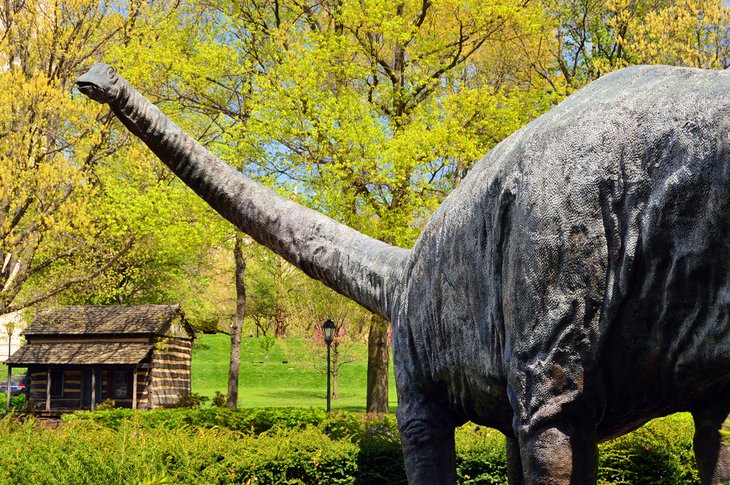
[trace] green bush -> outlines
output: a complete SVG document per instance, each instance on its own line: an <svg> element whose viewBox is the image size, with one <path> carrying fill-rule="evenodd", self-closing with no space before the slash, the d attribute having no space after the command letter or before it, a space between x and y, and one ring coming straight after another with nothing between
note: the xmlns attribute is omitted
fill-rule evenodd
<svg viewBox="0 0 730 485"><path fill-rule="evenodd" d="M303 409L265 409L232 411L224 408L176 409L143 412L126 409L78 413L65 417L65 424L54 430L38 426L31 420L23 424L9 416L0 421L0 442L4 444L0 457L0 485L15 483L52 484L142 483L150 485L164 483L208 484L248 483L265 484L406 484L406 479L395 419L389 416L368 421L358 415L339 413L328 416L323 411ZM693 425L689 415L678 415L653 422L629 435L600 446L599 484L698 484L691 448ZM470 485L506 483L504 437L498 432L471 424L458 429L456 434L458 483Z"/></svg>
<svg viewBox="0 0 730 485"><path fill-rule="evenodd" d="M175 429L183 427L210 428L223 428L236 431L259 434L276 427L286 429L302 429L308 425L319 426L328 417L324 410L312 408L256 408L231 410L227 408L213 407L211 408L184 408L160 409L142 412L129 409L116 409L90 412L80 411L62 416L64 421L90 420L113 429L120 429L122 422L138 415L141 423L145 426L154 428Z"/></svg>
<svg viewBox="0 0 730 485"><path fill-rule="evenodd" d="M226 407L227 405L227 396L219 391L217 389L214 394L214 396L212 400L212 405L215 407Z"/></svg>
<svg viewBox="0 0 730 485"><path fill-rule="evenodd" d="M457 475L460 483L472 485L481 484L502 484L507 482L507 471L505 451L505 440L502 434L493 429L471 425L459 428L456 433L457 465Z"/></svg>
<svg viewBox="0 0 730 485"><path fill-rule="evenodd" d="M198 408L211 399L207 396L196 393L190 393L181 395L177 402L171 407L182 408Z"/></svg>
<svg viewBox="0 0 730 485"><path fill-rule="evenodd" d="M627 484L638 485L661 484L689 484L700 483L692 447L694 428L692 418L687 414L679 414L656 420L632 433L603 444L600 448L598 479L598 484Z"/></svg>
<svg viewBox="0 0 730 485"><path fill-rule="evenodd" d="M95 410L102 411L107 410L116 409L117 407L116 401L114 399L108 398L103 401L95 406Z"/></svg>
<svg viewBox="0 0 730 485"><path fill-rule="evenodd" d="M376 484L380 483L395 484L407 484L404 466L402 450L395 419L386 415L379 419L369 421L364 432L359 441L360 448L358 458L358 484Z"/></svg>
<svg viewBox="0 0 730 485"><path fill-rule="evenodd" d="M335 412L330 415L325 417L318 426L323 432L332 439L357 441L364 430L363 421L359 416L351 413L343 412Z"/></svg>
<svg viewBox="0 0 730 485"><path fill-rule="evenodd" d="M358 471L357 464L357 446L347 441L332 440L315 428L309 427L303 430L279 429L262 435L256 440L254 453L241 456L236 464L235 471L244 483L271 484L318 484L322 483L333 484L353 484Z"/></svg>
<svg viewBox="0 0 730 485"><path fill-rule="evenodd" d="M16 396L11 396L10 406L13 411L26 411L29 403L26 398L26 394L20 394ZM7 394L5 393L0 393L0 409L2 409L1 415L5 413L6 406Z"/></svg>
<svg viewBox="0 0 730 485"><path fill-rule="evenodd" d="M114 409L103 409L92 412L88 411L77 411L73 413L62 415L61 420L69 423L78 422L84 422L89 421L102 426L115 430L119 430L123 424L135 415L135 410L124 408L116 408Z"/></svg>

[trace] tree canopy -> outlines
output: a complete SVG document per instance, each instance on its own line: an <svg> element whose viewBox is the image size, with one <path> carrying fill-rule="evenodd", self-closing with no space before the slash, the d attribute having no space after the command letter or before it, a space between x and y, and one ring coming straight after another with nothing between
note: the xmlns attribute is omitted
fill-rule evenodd
<svg viewBox="0 0 730 485"><path fill-rule="evenodd" d="M730 11L723 0L402 0L394 3L381 0L212 0L183 2L127 0L100 3L83 0L63 0L53 3L25 0L0 5L0 159L0 314L46 301L81 302L139 302L188 298L202 319L219 318L194 284L182 283L216 273L200 265L220 263L211 247L231 243L233 233L113 120L106 108L81 99L72 88L73 79L95 61L109 62L162 109L225 160L290 196L374 237L401 246L411 246L432 211L486 151L565 96L606 72L637 63L658 63L720 69L730 66ZM288 289L273 290L265 270L271 261L253 251L251 304L277 308L270 298L285 300Z"/></svg>

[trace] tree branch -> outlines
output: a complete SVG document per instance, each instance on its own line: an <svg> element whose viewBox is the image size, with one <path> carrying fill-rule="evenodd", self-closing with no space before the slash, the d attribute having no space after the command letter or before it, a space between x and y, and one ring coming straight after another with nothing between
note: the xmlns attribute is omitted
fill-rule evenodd
<svg viewBox="0 0 730 485"><path fill-rule="evenodd" d="M46 300L75 285L81 283L88 281L100 275L110 267L130 250L134 243L134 238L130 238L126 245L109 260L103 265L95 271L83 276L72 278L45 293L42 294L20 303L7 305L6 312L11 313L31 306Z"/></svg>

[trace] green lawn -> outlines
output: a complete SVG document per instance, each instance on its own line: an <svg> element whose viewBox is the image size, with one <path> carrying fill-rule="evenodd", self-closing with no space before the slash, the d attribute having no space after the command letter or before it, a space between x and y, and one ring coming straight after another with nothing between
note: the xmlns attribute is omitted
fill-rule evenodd
<svg viewBox="0 0 730 485"><path fill-rule="evenodd" d="M298 338L277 339L268 352L264 350L263 338L244 338L242 343L239 388L239 407L284 407L289 406L326 407L326 390L325 355L322 350L318 353L312 349L307 340ZM230 346L230 337L224 334L198 336L193 352L192 371L192 388L195 393L212 397L216 390L226 394ZM366 348L364 344L356 344L355 352L349 352L357 356L356 360L341 367L339 381L339 399L332 402L332 409L364 412L366 400L366 373L367 365ZM395 384L391 366L389 378L390 411L394 412L396 405Z"/></svg>
<svg viewBox="0 0 730 485"><path fill-rule="evenodd" d="M268 352L264 351L263 338L244 338L242 344L239 386L239 407L326 407L326 363L324 350L313 351L308 341L300 338L277 339ZM197 338L193 352L192 371L192 391L212 398L216 390L226 394L230 347L230 337L224 334L201 335ZM365 344L356 344L356 350L350 353L357 356L356 360L341 367L339 381L339 399L332 402L332 409L359 412L365 412L367 358ZM391 359L391 367L389 375L389 410L394 413L396 406L396 392ZM4 381L7 376L7 367L0 364L0 380ZM25 369L14 369L13 374L21 374Z"/></svg>

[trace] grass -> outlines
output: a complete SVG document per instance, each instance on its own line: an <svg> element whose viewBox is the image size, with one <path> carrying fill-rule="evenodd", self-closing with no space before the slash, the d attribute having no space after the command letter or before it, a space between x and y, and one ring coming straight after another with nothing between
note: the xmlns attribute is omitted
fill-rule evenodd
<svg viewBox="0 0 730 485"><path fill-rule="evenodd" d="M295 338L277 339L269 349L265 350L265 338L246 338L242 341L239 385L239 407L326 407L326 351L321 348L313 348L307 339ZM194 347L192 365L192 391L212 398L216 391L226 394L230 351L230 337L224 334L200 335ZM332 401L332 409L364 413L366 401L367 357L365 344L352 344L347 353L354 357L353 362L341 366L339 380L339 399ZM396 407L395 382L391 365L389 376L389 406L392 413Z"/></svg>
<svg viewBox="0 0 730 485"><path fill-rule="evenodd" d="M8 370L7 366L3 364L0 364L0 381L4 382L5 381L7 380L7 376ZM12 375L15 376L23 374L26 372L26 368L13 368Z"/></svg>

